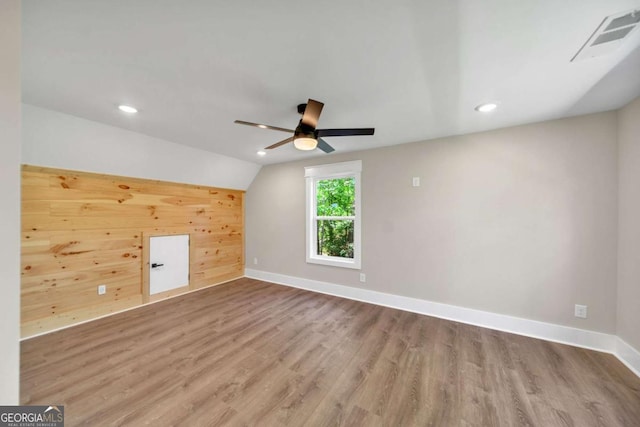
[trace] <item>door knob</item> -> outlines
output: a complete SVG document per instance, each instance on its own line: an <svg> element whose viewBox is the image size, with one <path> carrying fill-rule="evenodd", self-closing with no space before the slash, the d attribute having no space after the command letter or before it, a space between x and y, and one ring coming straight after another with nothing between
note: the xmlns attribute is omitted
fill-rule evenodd
<svg viewBox="0 0 640 427"><path fill-rule="evenodd" d="M152 263L151 266L153 268L161 267L165 265L161 263Z"/></svg>

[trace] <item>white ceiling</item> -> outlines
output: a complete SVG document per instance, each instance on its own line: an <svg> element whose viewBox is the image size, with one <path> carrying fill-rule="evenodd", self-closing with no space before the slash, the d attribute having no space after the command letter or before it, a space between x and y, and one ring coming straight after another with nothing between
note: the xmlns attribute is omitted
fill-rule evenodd
<svg viewBox="0 0 640 427"><path fill-rule="evenodd" d="M23 102L147 134L174 142L262 164L280 162L327 154L297 151L290 144L257 158L256 151L284 138L288 134L233 124L234 118L294 129L299 119L295 106L311 97L326 103L318 127L376 127L375 136L326 138L340 152L398 144L618 108L640 94L640 31L636 30L618 50L606 56L573 63L569 61L606 16L640 7L640 0L438 0L234 0L23 0ZM487 101L499 101L500 109L485 116L474 111L474 106ZM141 111L135 116L126 116L115 108L122 103L134 105Z"/></svg>

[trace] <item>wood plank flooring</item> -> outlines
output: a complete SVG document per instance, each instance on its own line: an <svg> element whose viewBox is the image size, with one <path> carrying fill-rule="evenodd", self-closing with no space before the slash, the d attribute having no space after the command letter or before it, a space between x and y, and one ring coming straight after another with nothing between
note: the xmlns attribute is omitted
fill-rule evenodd
<svg viewBox="0 0 640 427"><path fill-rule="evenodd" d="M66 425L109 426L172 426L333 426L640 426L640 380L612 355L586 350L248 279L231 282L22 342L21 397L22 404L65 404Z"/></svg>

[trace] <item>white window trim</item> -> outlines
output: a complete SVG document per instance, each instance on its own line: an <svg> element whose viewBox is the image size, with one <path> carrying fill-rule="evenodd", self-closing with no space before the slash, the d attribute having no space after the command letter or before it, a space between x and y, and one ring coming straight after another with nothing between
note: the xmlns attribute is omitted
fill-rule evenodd
<svg viewBox="0 0 640 427"><path fill-rule="evenodd" d="M312 263L346 268L361 269L361 189L360 185L362 166L362 161L354 161L305 167L306 191L306 263ZM355 216L346 218L354 220L354 255L353 259L316 254L317 219L334 219L334 217L316 217L316 181L327 179L344 178L342 177L355 177Z"/></svg>

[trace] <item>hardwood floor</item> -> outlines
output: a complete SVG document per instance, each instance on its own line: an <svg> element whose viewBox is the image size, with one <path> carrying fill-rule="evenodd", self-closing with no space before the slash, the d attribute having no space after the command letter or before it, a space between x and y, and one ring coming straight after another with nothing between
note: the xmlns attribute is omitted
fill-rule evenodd
<svg viewBox="0 0 640 427"><path fill-rule="evenodd" d="M242 279L22 342L21 397L22 404L65 404L66 426L150 425L217 426L292 426L640 426L640 380L612 355L543 341L249 279Z"/></svg>

